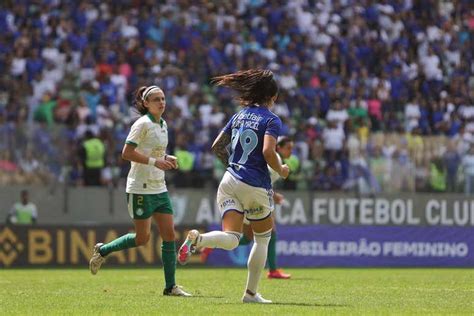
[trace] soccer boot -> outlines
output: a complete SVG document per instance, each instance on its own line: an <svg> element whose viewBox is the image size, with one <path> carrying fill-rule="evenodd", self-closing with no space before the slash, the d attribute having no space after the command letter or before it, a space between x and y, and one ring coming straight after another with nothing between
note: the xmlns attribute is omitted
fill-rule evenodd
<svg viewBox="0 0 474 316"><path fill-rule="evenodd" d="M163 292L163 295L168 296L178 296L187 297L191 297L192 295L184 291L181 286L175 285L172 288L168 289L165 288Z"/></svg>
<svg viewBox="0 0 474 316"><path fill-rule="evenodd" d="M254 303L269 304L273 302L270 300L265 299L258 293L257 293L254 295L250 295L250 294L246 292L243 297L242 300L243 303Z"/></svg>
<svg viewBox="0 0 474 316"><path fill-rule="evenodd" d="M185 265L188 261L191 255L196 249L196 245L197 239L199 236L199 232L196 230L191 230L188 234L186 239L179 249L178 254L178 261L181 265Z"/></svg>
<svg viewBox="0 0 474 316"><path fill-rule="evenodd" d="M287 279L291 278L291 274L284 273L281 269L278 269L274 270L270 270L267 274L267 278L272 279Z"/></svg>
<svg viewBox="0 0 474 316"><path fill-rule="evenodd" d="M105 257L102 256L99 251L101 246L104 244L102 243L97 243L94 247L94 251L92 256L89 262L89 266L90 270L93 275L97 274L97 273L101 266L105 261Z"/></svg>

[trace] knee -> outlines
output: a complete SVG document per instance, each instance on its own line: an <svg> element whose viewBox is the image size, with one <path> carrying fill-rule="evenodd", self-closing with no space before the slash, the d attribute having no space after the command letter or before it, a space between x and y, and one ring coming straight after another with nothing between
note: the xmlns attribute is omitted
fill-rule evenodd
<svg viewBox="0 0 474 316"><path fill-rule="evenodd" d="M229 250L229 251L234 249L238 247L239 245L239 241L232 241L228 242L228 243L224 245L223 249L228 250Z"/></svg>
<svg viewBox="0 0 474 316"><path fill-rule="evenodd" d="M232 250L238 247L239 246L239 242L242 235L242 234L234 232L225 232L227 236L226 241L225 243L224 243L222 248L226 250Z"/></svg>
<svg viewBox="0 0 474 316"><path fill-rule="evenodd" d="M137 246L141 246L147 244L150 238L150 234L137 234L136 237L135 241Z"/></svg>
<svg viewBox="0 0 474 316"><path fill-rule="evenodd" d="M270 241L272 233L272 229L268 230L268 231L260 233L254 233L255 238L254 239L255 243L260 244L264 244L268 245Z"/></svg>

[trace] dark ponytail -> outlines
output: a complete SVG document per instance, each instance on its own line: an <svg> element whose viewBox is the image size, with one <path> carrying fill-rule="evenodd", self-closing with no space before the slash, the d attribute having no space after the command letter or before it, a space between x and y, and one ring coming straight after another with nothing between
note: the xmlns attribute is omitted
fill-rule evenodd
<svg viewBox="0 0 474 316"><path fill-rule="evenodd" d="M134 99L133 104L134 106L141 115L144 115L148 113L148 109L144 106L143 93L147 87L145 86L143 86L139 88L134 92Z"/></svg>
<svg viewBox="0 0 474 316"><path fill-rule="evenodd" d="M219 86L228 87L238 92L239 96L238 99L243 106L253 104L266 105L274 96L278 94L278 87L274 78L272 71L268 70L254 69L241 71L235 73L215 77L211 79L211 83Z"/></svg>

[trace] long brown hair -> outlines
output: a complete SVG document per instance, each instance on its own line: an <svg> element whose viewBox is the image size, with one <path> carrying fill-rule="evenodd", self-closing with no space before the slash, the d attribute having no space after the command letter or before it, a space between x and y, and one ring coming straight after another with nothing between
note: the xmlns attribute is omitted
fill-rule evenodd
<svg viewBox="0 0 474 316"><path fill-rule="evenodd" d="M133 104L134 106L141 115L144 115L148 113L148 107L147 109L144 105L144 101L142 96L144 91L146 90L147 86L140 86L134 93L134 99Z"/></svg>
<svg viewBox="0 0 474 316"><path fill-rule="evenodd" d="M211 79L211 83L218 86L229 87L236 91L239 95L238 99L243 106L253 104L266 105L274 96L278 94L278 87L274 78L272 71L259 69L251 69L249 70L241 71L234 73L215 77Z"/></svg>
<svg viewBox="0 0 474 316"><path fill-rule="evenodd" d="M144 103L148 96L156 92L156 90L163 92L161 88L155 85L150 85L152 86L143 86L139 88L135 91L135 94L134 105L139 113L143 115L147 114L149 112L148 108L145 107Z"/></svg>

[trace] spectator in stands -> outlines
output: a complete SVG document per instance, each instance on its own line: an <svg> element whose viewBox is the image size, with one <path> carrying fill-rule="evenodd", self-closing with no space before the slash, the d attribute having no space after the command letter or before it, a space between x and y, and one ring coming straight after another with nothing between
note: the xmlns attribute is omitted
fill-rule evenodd
<svg viewBox="0 0 474 316"><path fill-rule="evenodd" d="M463 157L462 162L462 168L463 166L465 184L464 189L465 194L466 194L470 195L474 193L474 147L472 144L467 154Z"/></svg>
<svg viewBox="0 0 474 316"><path fill-rule="evenodd" d="M176 142L176 146L173 155L177 157L178 161L178 169L175 175L173 182L176 187L191 187L196 180L196 176L193 170L195 162L195 156L192 152L188 150L188 140L187 135L181 134L177 136Z"/></svg>
<svg viewBox="0 0 474 316"><path fill-rule="evenodd" d="M326 122L338 117L338 124L347 114L336 113L358 102L366 111L371 123L364 126L358 117L352 121L365 127L346 131L345 138L359 132L359 137L371 138L373 132L399 132L401 128L408 132L418 127L422 136L441 135L457 138L463 127L470 134L474 133L472 83L472 54L469 1L457 1L447 4L453 9L445 10L446 5L424 6L417 3L389 1L368 6L353 1L321 3L317 1L240 1L218 6L197 5L193 0L178 4L178 0L170 0L163 6L143 6L139 11L133 2L116 6L112 0L103 0L100 9L81 1L46 1L40 6L33 2L19 4L9 1L3 4L0 16L0 69L10 77L0 83L0 112L4 119L0 124L0 131L9 130L13 136L25 130L35 130L37 123L48 122L42 133L69 133L74 138L81 138L86 128L93 128L97 135L112 128L117 136L122 134L134 115L127 102L133 87L149 80L159 84L174 96L167 101L171 106L167 116L170 126L170 146L176 134L199 132L199 139L214 139L216 132L211 123L231 113L236 105L228 92L208 87L208 78L217 73L258 67L273 69L282 87L276 111L285 111L283 129L287 134L296 135L308 118L314 117L325 132ZM57 152L68 151L72 146L62 146L61 137L50 137L50 150ZM314 148L314 132L294 140ZM191 150L198 162L206 151L202 143ZM313 156L301 157L301 166L312 164ZM42 19L22 14L36 10ZM26 150L10 154L18 161ZM416 162L423 158L412 156L413 151L409 150L411 160ZM44 155L40 162L49 166L48 156ZM28 136L25 146L37 136ZM327 146L335 145L323 137ZM363 147L364 154L371 154Z"/></svg>
<svg viewBox="0 0 474 316"><path fill-rule="evenodd" d="M335 163L331 163L326 166L322 172L316 171L315 175L313 179L311 189L321 191L327 191L340 190L343 186L344 180L340 171L338 167Z"/></svg>
<svg viewBox="0 0 474 316"><path fill-rule="evenodd" d="M446 171L441 158L433 158L430 164L430 184L431 190L432 190L436 192L445 192L446 190Z"/></svg>
<svg viewBox="0 0 474 316"><path fill-rule="evenodd" d="M387 159L387 158L382 152L382 148L377 146L374 149L370 159L369 160L370 171L376 179L377 182L380 186L382 190L389 190L390 185L390 178L392 167L391 160Z"/></svg>
<svg viewBox="0 0 474 316"><path fill-rule="evenodd" d="M335 121L329 121L327 127L323 131L322 137L324 146L324 153L326 161L333 161L341 159L343 151L345 144L345 134L342 126L338 126Z"/></svg>
<svg viewBox="0 0 474 316"><path fill-rule="evenodd" d="M335 123L337 128L342 129L344 128L346 122L349 118L348 110L344 107L341 101L337 99L334 99L332 104L333 104L327 113L326 118L327 122L333 122Z"/></svg>
<svg viewBox="0 0 474 316"><path fill-rule="evenodd" d="M418 102L418 98L408 102L405 106L405 129L407 132L411 132L414 128L418 127L421 116L420 108Z"/></svg>
<svg viewBox="0 0 474 316"><path fill-rule="evenodd" d="M401 148L396 150L393 156L393 162L391 180L391 184L396 192L413 192L415 187L415 179L413 176L415 168L408 154L408 152L405 148Z"/></svg>
<svg viewBox="0 0 474 316"><path fill-rule="evenodd" d="M15 203L12 207L8 214L6 222L9 223L19 225L29 225L37 223L38 213L37 208L35 204L29 201L29 192L26 190L22 190L20 194L21 197L20 202Z"/></svg>
<svg viewBox="0 0 474 316"><path fill-rule="evenodd" d="M86 130L84 140L78 154L80 158L82 166L82 172L83 184L86 186L100 186L102 183L102 171L105 166L106 150L105 146L102 140L94 135L92 131Z"/></svg>
<svg viewBox="0 0 474 316"><path fill-rule="evenodd" d="M457 176L459 167L461 163L461 157L457 151L456 146L454 142L450 141L448 145L447 149L443 156L444 164L446 167L446 176L447 192L456 192L457 186Z"/></svg>

